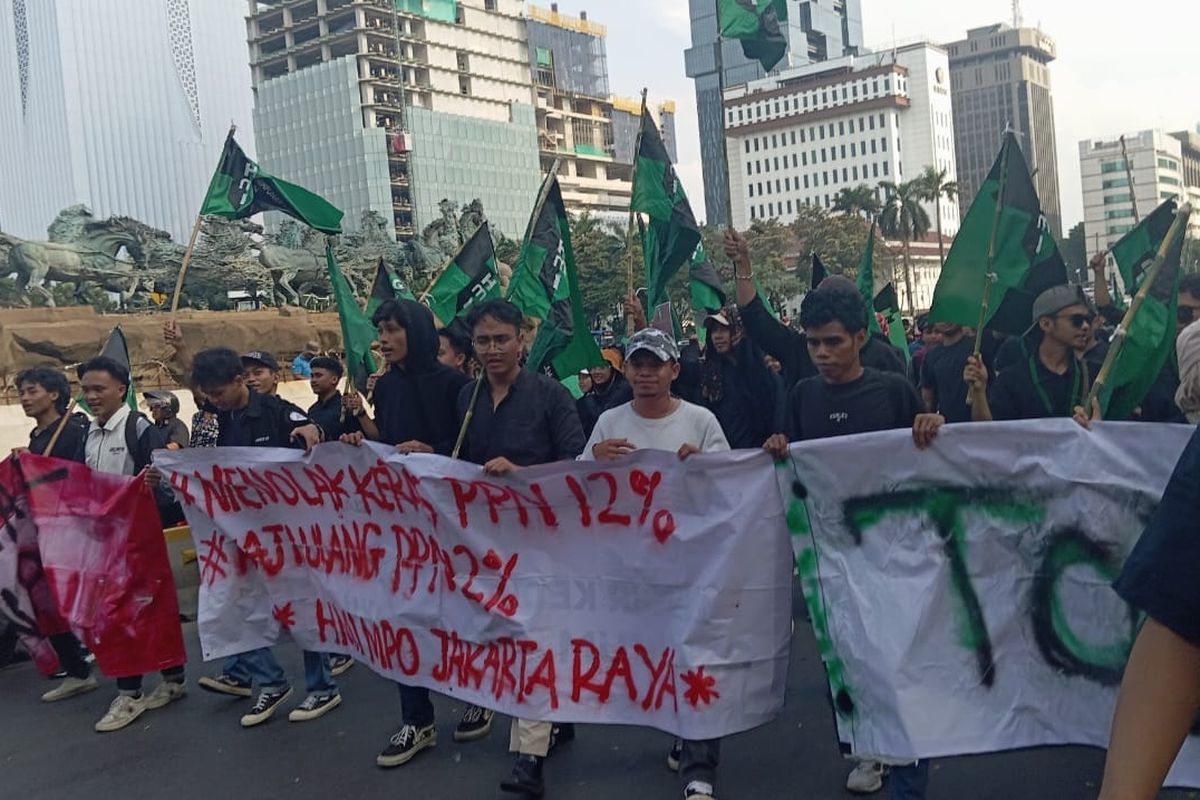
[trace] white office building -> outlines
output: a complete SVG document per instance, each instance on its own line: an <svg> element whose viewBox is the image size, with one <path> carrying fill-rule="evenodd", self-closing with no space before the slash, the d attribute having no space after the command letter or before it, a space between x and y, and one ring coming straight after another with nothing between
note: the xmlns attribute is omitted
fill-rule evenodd
<svg viewBox="0 0 1200 800"><path fill-rule="evenodd" d="M1139 217L1144 217L1165 200L1173 198L1200 206L1200 185L1189 183L1185 165L1185 147L1189 134L1168 134L1157 129L1125 134L1125 149L1130 169L1128 173L1119 135L1081 141L1079 146L1086 244L1089 254L1107 250L1135 226L1134 200ZM1200 235L1200 215L1192 215L1191 236ZM1132 192L1129 181L1130 172L1133 179Z"/></svg>
<svg viewBox="0 0 1200 800"><path fill-rule="evenodd" d="M14 0L0 4L0 199L0 229L22 238L45 238L47 226L63 208L82 202L98 216L129 215L171 233L177 241L186 241L215 168L231 121L239 124L239 141L253 157L251 74L247 62L243 0Z"/></svg>
<svg viewBox="0 0 1200 800"><path fill-rule="evenodd" d="M937 45L919 43L884 53L842 57L784 72L725 91L725 117L734 226L744 229L755 219L776 218L785 223L794 221L802 204L830 208L840 190L865 184L875 189L883 181L898 183L917 177L927 166L935 166L954 181L956 164L947 52ZM944 234L954 236L959 226L958 202L943 198L940 205ZM932 226L936 210L931 202L927 206Z"/></svg>

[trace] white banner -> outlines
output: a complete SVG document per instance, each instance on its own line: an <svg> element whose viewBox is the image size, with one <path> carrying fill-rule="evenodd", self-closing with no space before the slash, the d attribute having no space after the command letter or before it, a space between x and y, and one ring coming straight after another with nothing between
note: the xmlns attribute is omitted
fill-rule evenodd
<svg viewBox="0 0 1200 800"><path fill-rule="evenodd" d="M1193 427L1146 424L1100 424L1090 433L1066 419L1033 422L961 425L944 428L931 451L917 452L907 430L833 439L793 446L791 468L778 470L801 577L833 694L839 738L854 754L911 759L1061 744L1107 745L1118 685L1140 618L1110 587L1158 501ZM1175 766L1169 785L1200 786L1200 738L1191 737Z"/></svg>
<svg viewBox="0 0 1200 800"><path fill-rule="evenodd" d="M543 720L644 725L696 740L731 734L769 722L782 707L789 645L792 562L781 499L765 453L693 457L682 463L673 454L645 451L620 464L570 463L522 470L510 479L487 479L478 466L427 455L403 456L376 444L357 448L335 443L319 446L310 457L298 451L263 449L193 449L157 452L155 464L166 474L182 500L197 548L201 577L199 628L206 661L272 644L289 634L306 649L354 655L387 677L521 717Z"/></svg>

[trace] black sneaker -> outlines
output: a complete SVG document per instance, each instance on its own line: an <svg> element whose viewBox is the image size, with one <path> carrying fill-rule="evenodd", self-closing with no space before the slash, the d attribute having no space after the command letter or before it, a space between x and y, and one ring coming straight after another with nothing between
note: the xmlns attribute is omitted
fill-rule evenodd
<svg viewBox="0 0 1200 800"><path fill-rule="evenodd" d="M492 726L494 711L477 706L471 705L464 713L454 732L454 741L459 742L469 742L484 738L488 735Z"/></svg>
<svg viewBox="0 0 1200 800"><path fill-rule="evenodd" d="M200 687L211 692L233 696L247 698L252 696L252 688L251 684L238 681L227 674L222 673L214 677L203 676L197 682Z"/></svg>
<svg viewBox="0 0 1200 800"><path fill-rule="evenodd" d="M666 760L667 767L673 772L679 772L682 754L682 739L675 738Z"/></svg>
<svg viewBox="0 0 1200 800"><path fill-rule="evenodd" d="M265 722L272 716L282 703L292 696L292 689L288 687L279 691L261 691L252 711L241 718L241 725L246 728L256 726Z"/></svg>
<svg viewBox="0 0 1200 800"><path fill-rule="evenodd" d="M553 753L559 746L567 744L575 739L575 726L573 723L553 724L547 756Z"/></svg>
<svg viewBox="0 0 1200 800"><path fill-rule="evenodd" d="M330 655L329 659L331 676L336 677L340 676L349 670L355 664L355 660L349 656L341 655Z"/></svg>
<svg viewBox="0 0 1200 800"><path fill-rule="evenodd" d="M423 749L435 747L437 743L437 733L434 725L419 727L415 725L405 725L389 739L389 744L377 757L376 761L379 766L387 768L400 766L408 762Z"/></svg>
<svg viewBox="0 0 1200 800"><path fill-rule="evenodd" d="M521 794L528 796L540 797L544 794L545 788L542 775L543 759L537 756L525 755L520 755L517 760L510 775L500 783L501 790L507 792Z"/></svg>
<svg viewBox="0 0 1200 800"><path fill-rule="evenodd" d="M304 701L289 713L289 722L302 722L317 719L340 705L342 701L340 693L335 692L331 693L315 693L308 695Z"/></svg>

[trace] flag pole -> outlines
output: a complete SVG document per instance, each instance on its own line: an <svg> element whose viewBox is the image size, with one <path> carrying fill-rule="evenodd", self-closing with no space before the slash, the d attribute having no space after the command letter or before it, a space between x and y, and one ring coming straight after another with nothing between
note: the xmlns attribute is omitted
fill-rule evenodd
<svg viewBox="0 0 1200 800"><path fill-rule="evenodd" d="M973 351L973 357L980 358L982 341L989 308L991 291L997 277L994 271L998 232L1004 206L1007 184L1007 177L1010 147L1007 137L1011 130L1006 126L1002 148L1000 182L990 239L987 260L987 269ZM968 389L966 402L968 406L973 405L975 388L972 384Z"/></svg>
<svg viewBox="0 0 1200 800"><path fill-rule="evenodd" d="M79 398L78 395L72 398L65 413L61 417L54 433L47 446L42 452L43 455L50 455L61 435L69 419L78 407ZM115 326L110 332L109 336L105 338L105 343L111 338L113 331L117 330L120 326ZM104 349L103 344L98 356L104 353Z"/></svg>
<svg viewBox="0 0 1200 800"><path fill-rule="evenodd" d="M718 85L721 126L721 142L726 174L725 189L725 198L726 207L725 222L727 230L734 231L732 206L731 167L729 160L728 143L726 129L726 115L724 101L725 81L723 63L723 48L725 40L719 33L716 48L715 63L718 79ZM718 28L720 31L720 17L719 2L714 4Z"/></svg>
<svg viewBox="0 0 1200 800"><path fill-rule="evenodd" d="M634 154L631 176L631 199L626 238L626 249L628 257L627 280L628 296L634 296L634 256L632 246L636 213L633 207L633 201L632 192L636 190L636 182L643 126L647 112L647 104L648 88L643 88L641 94L641 113L638 132L635 138ZM633 315L626 312L626 335L634 334Z"/></svg>
<svg viewBox="0 0 1200 800"><path fill-rule="evenodd" d="M1135 226L1141 222L1135 193L1131 162L1128 155L1126 147L1125 136L1121 134L1120 139L1119 138L1125 170L1130 192L1130 198L1135 222Z"/></svg>
<svg viewBox="0 0 1200 800"><path fill-rule="evenodd" d="M197 215L175 284L170 310L172 318L177 312L181 298L181 293L187 271L190 265L203 220L203 214ZM227 140L235 135L237 125L231 123L227 136ZM222 158L224 153L224 149L222 149ZM218 169L220 164L219 160Z"/></svg>
<svg viewBox="0 0 1200 800"><path fill-rule="evenodd" d="M468 429L473 417L475 407L483 381L486 370L481 366L480 372L476 379L474 388L461 426L450 458L457 461Z"/></svg>
<svg viewBox="0 0 1200 800"><path fill-rule="evenodd" d="M1123 347L1129 328L1156 280L1173 246L1186 230L1188 219L1192 211L1191 205L1186 203L1177 211L1175 219L1160 245L1154 261L1144 275L1139 289L1121 321L1110 339L1110 347L1102 366L1088 394L1084 408L1086 413L1090 414L1092 406L1107 383L1117 359Z"/></svg>

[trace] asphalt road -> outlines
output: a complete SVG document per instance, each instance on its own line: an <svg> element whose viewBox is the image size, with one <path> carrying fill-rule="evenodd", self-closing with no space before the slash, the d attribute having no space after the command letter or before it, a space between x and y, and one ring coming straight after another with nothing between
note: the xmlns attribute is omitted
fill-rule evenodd
<svg viewBox="0 0 1200 800"><path fill-rule="evenodd" d="M459 746L451 738L462 704L437 698L441 744L394 771L377 768L373 760L398 724L398 700L394 687L359 664L340 679L345 702L322 720L289 724L285 713L257 729L241 730L238 720L251 701L222 698L192 687L186 698L162 710L148 712L125 731L99 735L92 729L116 690L106 679L99 691L53 705L40 704L38 697L51 685L26 663L0 672L0 800L105 800L115 798L186 800L404 798L408 800L502 800L497 784L513 763L507 750L507 720L498 719L488 740ZM841 788L849 765L839 756L817 651L806 624L796 625L786 709L773 724L725 741L718 792L722 800L829 800L852 797ZM626 727L581 726L577 738L547 764L548 797L569 800L681 798L677 777L664 767L670 738L657 731ZM1089 800L1096 797L1104 753L1094 749L1061 747L934 761L929 796L932 800L1001 800L1026 799ZM184 627L191 658L189 678L204 674L194 623ZM291 646L276 649L289 675L303 683L299 652ZM1196 792L1164 792L1162 798L1197 798Z"/></svg>

